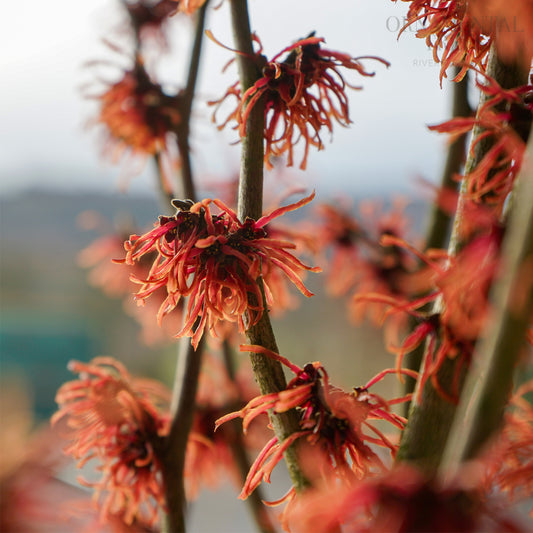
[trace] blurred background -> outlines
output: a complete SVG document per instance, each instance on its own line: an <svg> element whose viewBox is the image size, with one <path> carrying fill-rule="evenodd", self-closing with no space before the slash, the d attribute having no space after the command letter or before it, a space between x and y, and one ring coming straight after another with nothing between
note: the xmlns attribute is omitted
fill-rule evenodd
<svg viewBox="0 0 533 533"><path fill-rule="evenodd" d="M79 225L79 213L90 209L111 222L123 216L131 217L139 227L150 227L160 211L153 169L150 164L135 175L101 157L101 131L87 126L97 112L95 102L82 98L83 87L91 83L94 72L86 63L99 59L125 64L102 43L102 37L112 41L126 21L119 0L95 0L87 2L29 0L23 3L9 2L4 5L0 33L4 53L0 55L2 78L0 105L0 302L0 368L2 383L17 383L27 392L36 423L45 423L56 407L53 399L59 386L71 377L65 367L70 359L88 360L103 353L124 361L132 373L157 376L170 384L175 357L173 344L148 347L139 340L139 324L124 312L121 299L108 297L87 282L87 271L79 266L79 253L100 235ZM376 77L353 80L364 90L349 92L352 124L348 129L335 125L332 141L325 135L325 150L310 153L306 173L295 168L267 175L267 186L275 197L294 185L318 192L316 202L349 198L354 206L367 197L388 202L398 194L409 198L412 235L421 235L429 201L420 192L420 178L437 183L446 147L446 139L428 131L426 125L438 123L449 117L448 81L439 84L439 69L423 41L416 39L412 28L397 39L407 8L399 1L351 0L290 2L250 0L252 28L259 34L268 58L311 31L326 38L326 47L356 56L377 55L391 62L389 70L376 63ZM392 356L385 353L380 333L367 325L356 328L347 321L344 301L327 297L319 276L313 275L308 284L317 295L307 302L298 296L299 308L274 321L281 352L299 363L320 360L327 366L333 383L348 388L362 384L385 365L393 366ZM206 101L219 98L237 78L235 64L220 72L232 54L207 39L204 45L197 99L193 114L192 148L194 171L207 185L235 176L240 161L236 133L229 128L220 133L212 122ZM161 81L175 88L183 83L193 25L181 15L173 21L168 45L173 52L155 66ZM219 41L232 47L228 3L223 1L216 9L210 8L206 25ZM226 510L226 518L218 518L219 531L248 531L247 521L236 527L233 495L226 494L227 501L212 496L210 502ZM193 509L193 531L209 531L200 502ZM2 395L2 417L17 407L15 399Z"/></svg>

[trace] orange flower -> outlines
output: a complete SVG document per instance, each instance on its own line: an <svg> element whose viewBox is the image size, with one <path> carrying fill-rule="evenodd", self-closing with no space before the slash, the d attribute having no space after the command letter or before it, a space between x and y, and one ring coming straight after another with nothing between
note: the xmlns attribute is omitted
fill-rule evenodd
<svg viewBox="0 0 533 533"><path fill-rule="evenodd" d="M530 62L533 55L533 43L531 37L533 33L533 5L532 1L516 0L469 0L469 8L473 17L485 27L485 31L491 34L496 44L500 57L510 63L517 61L523 63L526 68L530 68Z"/></svg>
<svg viewBox="0 0 533 533"><path fill-rule="evenodd" d="M457 65L463 67L453 81L459 81L463 78L469 67L473 65L484 71L488 57L488 53L491 45L491 38L483 33L483 29L475 18L470 15L468 0L401 0L409 3L409 8L407 16L407 24L401 29L400 34L408 27L421 21L424 23L424 27L415 32L418 38L425 38L427 46L433 49L433 56L436 63L441 62L440 80L446 76L446 71L450 65ZM440 57L438 51L442 49Z"/></svg>
<svg viewBox="0 0 533 533"><path fill-rule="evenodd" d="M272 471L281 458L286 449L299 439L304 440L326 456L330 468L334 468L341 476L347 471L361 477L376 469L380 471L383 467L382 461L369 445L374 444L387 448L394 455L396 447L384 434L368 421L373 419L384 420L402 429L405 419L389 411L390 405L408 400L409 396L390 402L368 391L369 387L392 370L386 370L368 383L365 387L354 389L354 393L347 393L330 385L327 372L319 362L308 363L302 369L278 354L259 346L243 345L240 350L264 354L279 361L290 369L296 375L283 391L259 396L253 399L241 410L222 417L216 422L217 426L241 416L244 432L255 418L271 409L277 414L296 408L300 416L300 431L294 433L281 442L275 436L266 444L251 467L240 496L244 499L263 481L269 482ZM365 430L370 430L370 436Z"/></svg>
<svg viewBox="0 0 533 533"><path fill-rule="evenodd" d="M162 436L167 433L169 425L169 414L161 414L160 408L169 402L169 393L159 383L145 379L132 379L121 363L109 357L97 357L87 364L73 361L69 364L70 370L80 375L79 379L64 384L59 390L56 397L59 409L52 418L52 425L65 418L68 430L66 437L73 442L65 448L65 452L79 460L78 468L93 459L99 460L98 470L102 472L102 478L95 483L80 479L80 483L95 489L95 500L99 501L104 492L100 516L105 520L109 515L124 515L124 521L129 525L137 518L143 521L155 522L159 508L164 503L160 465L154 450Z"/></svg>
<svg viewBox="0 0 533 533"><path fill-rule="evenodd" d="M132 266L146 254L156 252L157 256L146 279L133 279L142 286L136 296L138 302L142 302L160 288L166 287L167 296L160 307L158 314L159 321L174 309L185 295L189 297L184 326L176 336L192 336L193 347L197 345L207 326L212 335L217 336L217 325L223 321L238 322L241 332L245 329L243 315L247 312L251 324L257 323L264 310L263 297L257 283L258 278L263 274L267 306L272 304L272 292L269 287L271 271L281 270L306 297L313 295L302 283L299 272L307 270L317 272L321 269L306 266L288 251L296 247L290 242L269 237L265 226L278 216L309 203L314 198L314 193L300 201L277 209L255 221L251 219L240 222L235 212L220 201L207 199L197 203L174 201L179 210L174 217L161 217L155 228L143 236L132 235L129 241L125 243L126 257L122 262ZM222 211L219 215L212 215L210 208L212 202Z"/></svg>
<svg viewBox="0 0 533 533"><path fill-rule="evenodd" d="M320 130L324 127L332 134L334 120L345 127L351 122L345 88L361 89L350 85L344 80L340 71L341 67L355 71L362 76L374 76L366 71L360 61L367 59L375 60L389 66L388 62L380 58L371 56L354 58L346 54L322 48L323 39L312 35L297 41L274 56L271 61L264 64L264 58L257 53L256 59L261 62L263 76L251 87L242 94L235 83L219 101L209 102L218 107L230 96L236 97L240 103L219 128L223 128L230 120L236 120L240 136L244 138L247 119L256 102L263 97L265 104L265 126L264 137L266 142L265 161L266 168L273 168L270 160L271 156L278 157L286 153L288 157L288 167L293 165L293 146L302 138L305 145L303 158L299 168L305 169L310 145L320 149L323 145L320 136ZM282 62L279 58L284 54L288 54Z"/></svg>
<svg viewBox="0 0 533 533"><path fill-rule="evenodd" d="M106 91L94 97L100 101L100 114L94 123L103 125L107 134L104 145L106 153L110 155L114 162L126 152L144 159L150 155L161 154L168 158L175 157L169 145L169 139L174 133L180 121L179 109L181 100L179 94L172 96L165 94L161 86L150 79L142 64L138 60L132 69L124 72L122 77L118 82L109 85Z"/></svg>
<svg viewBox="0 0 533 533"><path fill-rule="evenodd" d="M415 249L399 239L387 237L384 242L405 247L415 253L434 270L434 288L428 295L411 300L378 293L358 294L356 300L373 301L390 306L387 314L394 316L398 313L407 313L418 319L418 324L398 348L389 344L389 349L397 354L396 368L400 370L404 356L415 349L427 340L427 362L424 366L424 373L421 377L420 394L426 380L431 379L434 386L443 396L454 402L457 401L459 386L458 379L462 365L469 364L475 344L481 333L488 313L488 293L498 267L500 247L503 233L499 226L495 225L475 238L454 257L448 257L449 264L447 268L441 267L442 253L421 254ZM461 365L457 366L455 379L451 391L444 391L437 380L437 372L445 359L461 356ZM439 298L441 311L429 314L422 309L429 303L433 303Z"/></svg>
<svg viewBox="0 0 533 533"><path fill-rule="evenodd" d="M463 178L467 180L467 194L470 199L480 202L495 204L497 209L501 211L504 202L512 188L521 166L533 111L533 85L526 85L512 89L504 89L493 79L485 75L487 84L476 82L478 88L489 97L487 101L479 110L475 117L459 117L438 125L430 126L430 130L451 134L452 140L472 130L475 126L482 129L471 147L471 151L477 150L479 143L490 143L490 148L476 166ZM508 110L501 110L501 104L506 104ZM525 119L527 125L525 133L522 123Z"/></svg>

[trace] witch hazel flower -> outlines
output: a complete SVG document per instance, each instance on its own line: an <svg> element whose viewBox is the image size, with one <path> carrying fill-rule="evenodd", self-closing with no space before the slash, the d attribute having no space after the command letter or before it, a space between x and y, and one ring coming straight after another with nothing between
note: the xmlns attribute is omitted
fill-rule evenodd
<svg viewBox="0 0 533 533"><path fill-rule="evenodd" d="M314 193L300 201L277 209L257 220L248 218L242 223L234 211L219 200L206 199L194 204L190 201L175 200L173 204L177 207L176 215L169 217L161 216L154 229L142 236L134 235L125 243L126 257L121 261L132 266L146 254L156 251L157 255L146 279L131 279L142 286L135 296L140 305L158 289L166 287L167 296L159 308L158 317L159 322L174 309L184 297L188 297L183 327L175 336L192 336L192 344L196 347L206 328L216 337L218 325L224 321L237 322L241 332L258 321L265 310L273 304L269 283L274 271L280 271L306 296L313 296L301 280L300 274L306 271L319 272L321 268L305 266L291 252L296 246L288 241L269 237L267 226L273 219L309 203L314 198ZM257 282L263 276L265 300ZM211 214L212 203L220 210L219 214Z"/></svg>
<svg viewBox="0 0 533 533"><path fill-rule="evenodd" d="M464 76L471 65L475 66L481 70L485 70L492 41L491 36L484 33L483 28L470 12L469 6L470 2L466 0L402 0L409 4L406 25L401 29L400 34L412 25L417 26L416 37L425 39L427 46L433 50L433 58L436 63L441 63L440 79L446 78L446 71L452 65L457 65L463 67L453 81L460 81Z"/></svg>
<svg viewBox="0 0 533 533"><path fill-rule="evenodd" d="M378 57L372 56L351 57L347 54L323 48L324 38L315 37L313 32L309 37L299 40L282 50L266 63L264 57L260 55L261 46L254 59L262 66L262 76L248 89L242 94L238 83L232 85L221 99L209 103L218 107L229 97L237 98L238 103L235 109L219 127L221 128L234 119L240 136L244 138L248 116L259 99L265 99L265 166L272 169L271 157L277 157L287 154L289 167L293 165L294 147L301 139L304 144L304 154L300 165L300 169L305 169L310 145L322 150L321 130L326 129L331 135L334 121L346 127L350 123L348 99L345 91L347 87L354 89L362 89L346 83L340 70L345 69L356 71L359 75L367 77L375 75L365 70L362 60L375 60L389 67L388 62ZM285 59L280 58L286 53Z"/></svg>
<svg viewBox="0 0 533 533"><path fill-rule="evenodd" d="M271 473L283 456L284 452L295 442L301 439L313 447L319 456L325 457L329 467L342 475L348 472L360 478L374 471L384 470L383 461L370 445L376 445L388 449L393 456L397 447L384 433L372 424L371 420L380 420L388 422L398 429L403 429L405 419L389 410L391 405L408 400L411 395L388 402L367 390L375 383L394 370L390 369L383 371L364 386L349 393L330 385L328 374L320 362L308 363L302 368L276 353L257 345L243 345L240 350L263 354L279 361L294 373L295 377L289 382L285 390L256 397L240 410L221 417L217 422L217 427L228 421L239 417L243 419L243 431L246 432L251 422L271 409L276 413L282 413L295 408L300 416L300 429L281 442L274 436L264 447L251 467L240 495L243 500L263 481L270 482ZM291 490L285 498L293 496ZM414 376L416 372L404 371Z"/></svg>
<svg viewBox="0 0 533 533"><path fill-rule="evenodd" d="M472 153L484 143L490 143L489 148L481 160L464 178L467 186L466 193L470 199L489 204L494 204L501 210L504 202L512 188L521 167L533 112L533 84L507 89L502 88L493 78L483 73L486 83L476 82L477 87L487 96L487 101L479 108L476 117L458 117L438 125L430 126L430 130L449 134L453 140L477 127L480 131L471 147Z"/></svg>
<svg viewBox="0 0 533 533"><path fill-rule="evenodd" d="M74 361L69 364L69 370L80 375L78 379L65 383L59 390L55 398L59 408L50 421L55 425L63 420L67 430L65 436L71 442L63 451L78 460L78 469L93 459L99 463L95 469L103 475L99 481L90 481L80 478L79 482L95 490L94 499L99 505L101 519L105 522L108 516L122 515L126 524L132 524L136 519L154 524L159 509L164 503L161 466L155 451L162 437L168 433L170 421L166 408L170 399L170 393L161 385L153 380L132 378L122 364L110 357L97 357L89 363Z"/></svg>
<svg viewBox="0 0 533 533"><path fill-rule="evenodd" d="M175 167L178 163L178 157L171 139L175 134L181 120L181 98L179 93L172 95L166 94L161 85L152 80L145 68L141 59L137 57L132 68L122 70L119 80L111 83L105 81L105 90L92 94L88 94L88 98L99 101L99 115L89 122L89 125L102 125L104 133L102 144L104 155L114 162L118 161L124 156L130 156L130 162L139 161L144 164L149 156L162 156L160 163L163 172L163 164Z"/></svg>
<svg viewBox="0 0 533 533"><path fill-rule="evenodd" d="M400 239L389 236L382 239L383 243L403 247L417 256L434 271L431 291L423 296L412 298L403 298L377 293L357 294L354 299L358 301L373 301L390 306L384 318L405 312L415 318L417 325L398 346L389 343L388 349L397 354L396 367L400 373L404 356L426 342L427 358L420 379L419 396L425 383L429 378L436 390L451 402L457 402L459 391L459 379L461 368L470 364L476 342L482 333L489 311L489 290L496 274L499 262L500 247L503 236L503 229L497 224L477 235L455 256L449 256L445 251L429 250L424 254ZM444 390L438 380L438 370L447 358L460 358L450 390ZM438 311L424 309L427 304L434 305L438 301ZM472 210L472 214L480 211Z"/></svg>

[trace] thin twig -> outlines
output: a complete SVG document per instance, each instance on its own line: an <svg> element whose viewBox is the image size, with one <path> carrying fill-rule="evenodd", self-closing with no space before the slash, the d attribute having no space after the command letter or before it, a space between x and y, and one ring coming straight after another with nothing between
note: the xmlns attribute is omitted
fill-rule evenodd
<svg viewBox="0 0 533 533"><path fill-rule="evenodd" d="M263 138L265 114L263 100L259 99L254 105L248 117L245 136L242 140L241 165L239 184L238 216L242 221L249 217L257 220L262 215L263 191L263 161L264 153ZM257 62L253 59L254 55L246 0L231 0L232 25L236 49L243 53L236 58L239 68L241 87L243 93L259 79L260 74ZM249 353L255 377L263 394L278 392L286 388L286 382L282 367L279 362L261 354ZM259 345L275 352L279 352L270 321L268 313L264 311L259 321L247 329L248 341L252 344ZM292 410L281 414L270 413L271 424L280 443L299 429L298 413ZM306 487L308 483L299 467L295 447L291 446L286 452L284 456L294 487L298 491ZM258 281L262 290L262 280Z"/></svg>
<svg viewBox="0 0 533 533"><path fill-rule="evenodd" d="M198 77L200 59L205 22L206 10L210 0L207 0L198 11L194 42L192 48L187 81L186 86L180 96L180 121L176 130L178 149L181 160L181 181L184 197L188 199L195 200L195 189L193 179L189 142L190 128L190 120L196 84Z"/></svg>
<svg viewBox="0 0 533 533"><path fill-rule="evenodd" d="M164 517L163 530L168 533L181 533L186 531L186 505L184 479L185 460L188 438L194 417L196 396L203 350L203 341L201 339L195 351L188 339L181 343L178 355L171 408L173 419L169 434L164 442L161 458L163 467L163 480L165 489L166 513ZM193 178L189 146L190 117L199 67L206 12L208 1L198 10L194 41L186 86L181 95L180 122L176 132L180 157L182 162L181 175L182 188L186 198L196 201L196 193Z"/></svg>

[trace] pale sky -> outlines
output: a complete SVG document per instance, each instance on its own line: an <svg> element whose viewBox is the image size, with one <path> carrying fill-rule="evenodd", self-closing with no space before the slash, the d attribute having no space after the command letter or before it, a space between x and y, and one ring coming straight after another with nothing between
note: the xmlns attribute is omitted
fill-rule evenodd
<svg viewBox="0 0 533 533"><path fill-rule="evenodd" d="M379 64L367 63L368 68L376 71L375 78L347 78L364 86L364 91L350 91L352 125L348 128L335 127L332 144L328 135L324 135L325 150L310 154L307 175L295 170L296 175L311 186L353 190L412 189L414 179L421 177L434 181L439 174L445 150L446 139L428 131L426 126L447 119L449 111L448 83L441 90L438 79L439 67L435 65L425 44L407 31L397 41L397 32L406 10L404 3L387 0L332 0L326 4L321 0L250 0L252 27L262 39L265 56L270 57L295 40L316 29L316 36L325 37L328 48L354 55L378 55L391 62L390 70ZM110 36L121 19L117 0L46 0L27 0L23 2L5 2L2 9L0 66L2 79L0 105L0 193L51 185L72 189L116 190L122 168L101 160L96 131L84 130L84 124L94 113L94 107L80 96L80 86L91 80L91 72L83 63L95 59L116 59L98 40ZM230 68L224 75L219 71L232 54L210 41L205 41L192 144L196 171L230 175L238 165L238 147L229 145L237 136L230 130L221 136L210 123L211 111L204 101L219 97L237 77L236 67ZM232 44L227 0L217 10L209 9L207 26L222 43ZM184 54L164 60L159 67L165 81L179 85L186 59ZM152 191L152 177L146 173L131 179L132 191ZM180 24L173 41L182 49L186 45L190 29Z"/></svg>

